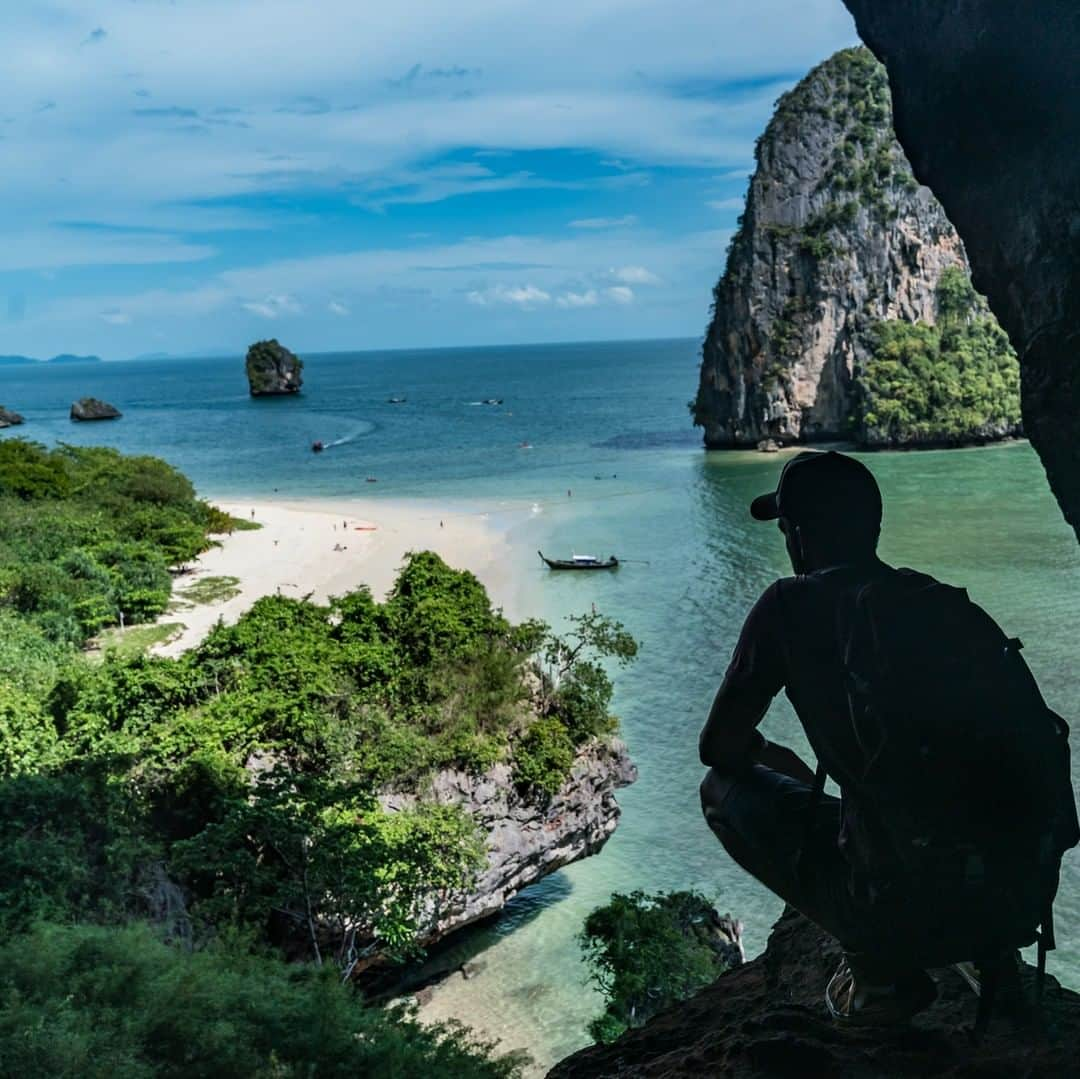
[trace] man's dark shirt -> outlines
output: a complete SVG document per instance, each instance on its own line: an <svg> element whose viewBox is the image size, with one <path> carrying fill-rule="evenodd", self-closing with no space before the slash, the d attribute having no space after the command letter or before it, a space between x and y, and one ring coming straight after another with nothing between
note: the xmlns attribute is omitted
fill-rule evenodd
<svg viewBox="0 0 1080 1079"><path fill-rule="evenodd" d="M858 589L874 576L896 572L878 560L864 564L838 567L776 581L762 595L748 615L729 666L701 736L700 750L703 763L727 772L737 771L755 758L765 741L756 729L775 695L784 688L803 726L812 749L841 787L844 804L840 846L868 852L870 823L854 804L850 791L861 771L861 756L851 725L841 653L846 619L850 619ZM913 586L930 582L927 576L905 571Z"/></svg>

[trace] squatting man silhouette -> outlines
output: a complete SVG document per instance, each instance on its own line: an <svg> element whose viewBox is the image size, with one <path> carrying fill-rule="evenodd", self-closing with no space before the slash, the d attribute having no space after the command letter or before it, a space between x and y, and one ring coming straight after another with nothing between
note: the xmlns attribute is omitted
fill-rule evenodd
<svg viewBox="0 0 1080 1079"><path fill-rule="evenodd" d="M749 509L756 520L778 522L796 576L777 580L750 611L700 738L701 760L710 769L700 788L705 818L732 859L841 943L845 957L824 991L828 1010L841 1023L876 1025L903 1022L935 1001L936 987L926 968L962 963L970 981L982 983L977 1028L985 1027L998 986L1011 985L1019 1003L1016 949L1039 940L1038 996L1047 949L1054 947L1051 914L1062 853L1080 839L1069 772L1068 727L1045 704L1014 640L963 592L916 571L891 568L876 556L883 506L877 482L864 464L839 453L804 452L785 463L776 490L756 498ZM789 748L767 741L756 728L779 690L785 689L819 761L816 773ZM822 791L828 776L840 787L840 799Z"/></svg>

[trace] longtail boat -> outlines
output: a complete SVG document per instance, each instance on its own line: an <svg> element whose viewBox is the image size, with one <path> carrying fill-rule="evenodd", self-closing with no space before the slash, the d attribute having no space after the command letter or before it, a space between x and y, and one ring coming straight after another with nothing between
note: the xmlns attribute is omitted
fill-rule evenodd
<svg viewBox="0 0 1080 1079"><path fill-rule="evenodd" d="M554 559L548 558L538 551L539 558L552 570L599 570L614 569L619 566L619 561L613 554L605 560L591 555L574 555L569 559Z"/></svg>

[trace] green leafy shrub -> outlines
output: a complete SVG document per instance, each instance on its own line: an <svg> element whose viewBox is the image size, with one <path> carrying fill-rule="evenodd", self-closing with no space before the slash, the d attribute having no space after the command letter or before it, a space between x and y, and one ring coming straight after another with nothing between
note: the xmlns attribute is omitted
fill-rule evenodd
<svg viewBox="0 0 1080 1079"><path fill-rule="evenodd" d="M637 890L629 895L614 894L608 904L593 911L587 918L579 939L591 972L591 979L606 999L606 1010L589 1025L590 1033L597 1042L612 1042L629 1028L643 1025L653 1015L688 997L711 982L729 967L725 954L730 946L715 930L713 905L700 893L688 891L647 895Z"/></svg>
<svg viewBox="0 0 1080 1079"><path fill-rule="evenodd" d="M560 719L551 717L541 719L532 725L515 747L514 760L514 780L523 786L535 788L551 796L558 792L571 770L574 759L574 744L566 727Z"/></svg>
<svg viewBox="0 0 1080 1079"><path fill-rule="evenodd" d="M406 1010L368 1008L329 971L297 966L223 947L189 954L161 943L147 929L41 926L28 936L6 940L0 951L0 1072L12 1076L48 1075L54 1079L162 1079L227 1076L237 1079L378 1076L388 1079L425 1079L448 1075L459 1079L510 1079L521 1074L521 1057L495 1056L493 1048L455 1025L422 1025Z"/></svg>
<svg viewBox="0 0 1080 1079"><path fill-rule="evenodd" d="M196 498L189 480L164 462L152 457L125 457L112 449L62 446L54 450L18 438L0 442L0 605L32 616L39 631L57 641L80 643L123 618L128 623L150 621L166 609L171 589L169 566L189 560L208 546L207 532L215 511Z"/></svg>

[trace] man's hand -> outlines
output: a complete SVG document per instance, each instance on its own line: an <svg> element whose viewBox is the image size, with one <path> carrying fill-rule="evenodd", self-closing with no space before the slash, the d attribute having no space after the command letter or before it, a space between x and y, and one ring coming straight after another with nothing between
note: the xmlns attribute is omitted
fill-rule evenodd
<svg viewBox="0 0 1080 1079"><path fill-rule="evenodd" d="M799 781L813 785L815 778L815 772L791 749L766 740L756 758L756 762Z"/></svg>

